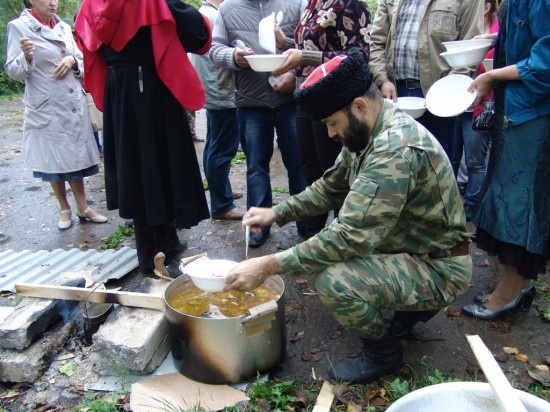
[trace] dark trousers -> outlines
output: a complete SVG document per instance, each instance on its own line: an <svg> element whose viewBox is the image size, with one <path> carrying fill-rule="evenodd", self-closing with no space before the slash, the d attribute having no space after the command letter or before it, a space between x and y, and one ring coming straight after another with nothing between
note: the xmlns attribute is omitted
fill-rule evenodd
<svg viewBox="0 0 550 412"><path fill-rule="evenodd" d="M342 148L341 144L329 138L326 125L320 121L310 119L298 104L296 115L296 126L298 141L300 145L301 165L308 185L310 185L318 179L322 177L325 171L334 165L334 163ZM325 227L328 214L324 214L311 218L306 221L306 236L311 236L317 233ZM336 218L339 210L334 210L334 215Z"/></svg>

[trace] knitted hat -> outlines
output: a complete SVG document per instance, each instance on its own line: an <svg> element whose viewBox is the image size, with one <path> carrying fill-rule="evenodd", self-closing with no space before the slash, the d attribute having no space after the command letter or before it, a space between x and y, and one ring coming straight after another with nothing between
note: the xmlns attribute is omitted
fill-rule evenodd
<svg viewBox="0 0 550 412"><path fill-rule="evenodd" d="M310 74L294 94L296 101L312 119L323 119L342 109L351 103L355 98L364 94L372 83L373 77L361 52L356 48L352 48L344 55L339 55L318 67Z"/></svg>

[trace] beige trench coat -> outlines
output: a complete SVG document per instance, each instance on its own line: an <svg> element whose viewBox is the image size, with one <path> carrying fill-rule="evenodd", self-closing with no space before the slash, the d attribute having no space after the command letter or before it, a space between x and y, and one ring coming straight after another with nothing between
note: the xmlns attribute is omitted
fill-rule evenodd
<svg viewBox="0 0 550 412"><path fill-rule="evenodd" d="M28 10L24 10L19 18L8 23L8 41L5 71L11 78L25 82L24 101L25 105L22 149L24 157L24 166L30 170L51 173L63 173L81 170L100 163L97 145L94 138L85 95L81 83L83 72L82 54L74 41L70 26L62 21L56 16L57 23L53 29L40 24ZM56 63L65 55L75 56L79 71L70 73L62 79L55 79L53 75ZM35 44L34 59L28 64L20 47L20 37L27 37Z"/></svg>

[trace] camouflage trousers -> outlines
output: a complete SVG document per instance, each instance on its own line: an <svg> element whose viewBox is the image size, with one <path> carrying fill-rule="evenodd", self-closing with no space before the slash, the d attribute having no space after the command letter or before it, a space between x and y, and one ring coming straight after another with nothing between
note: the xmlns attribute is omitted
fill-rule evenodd
<svg viewBox="0 0 550 412"><path fill-rule="evenodd" d="M443 308L457 299L469 286L472 273L472 263L470 255L447 258L431 259L426 255L394 254L375 254L362 258L358 258L334 265L318 274L316 280L316 288L320 298L340 324L361 337L376 340L387 334L389 324L383 316L380 310L419 311Z"/></svg>

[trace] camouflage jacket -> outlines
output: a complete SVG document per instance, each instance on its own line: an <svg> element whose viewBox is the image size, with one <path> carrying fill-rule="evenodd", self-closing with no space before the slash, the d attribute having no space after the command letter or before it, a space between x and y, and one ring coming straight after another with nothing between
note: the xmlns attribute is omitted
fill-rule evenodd
<svg viewBox="0 0 550 412"><path fill-rule="evenodd" d="M304 191L275 206L276 222L281 226L291 221L300 220L340 207L338 218L316 236L287 250L276 254L277 261L285 274L306 274L317 273L337 262L372 254L391 254L400 253L423 254L440 249L448 249L469 239L462 202L450 162L436 139L422 126L392 104L385 101L372 132L371 139L366 149L357 155L343 148L333 167L326 171L323 177L315 182Z"/></svg>

